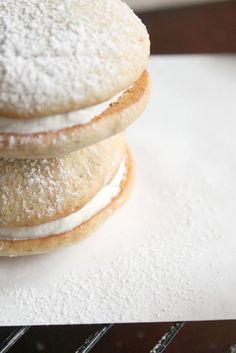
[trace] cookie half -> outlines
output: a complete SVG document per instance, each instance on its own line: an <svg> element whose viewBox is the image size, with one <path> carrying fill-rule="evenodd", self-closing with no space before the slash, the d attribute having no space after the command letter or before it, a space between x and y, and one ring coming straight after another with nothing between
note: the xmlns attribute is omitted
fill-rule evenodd
<svg viewBox="0 0 236 353"><path fill-rule="evenodd" d="M94 105L107 100L131 85L139 78L146 67L150 49L149 37L146 29L140 20L126 4L119 0L46 0L42 1L34 0L1 0L0 7L1 40L0 53L0 117L19 119L27 119L65 113Z"/></svg>
<svg viewBox="0 0 236 353"><path fill-rule="evenodd" d="M113 178L118 169L121 162L124 158L126 147L125 139L123 135L118 135L109 139L70 154L66 155L62 158L24 160L20 159L10 159L0 158L0 229L7 227L25 227L38 225L52 221L66 216L82 208L89 200L95 196L97 192Z"/></svg>
<svg viewBox="0 0 236 353"><path fill-rule="evenodd" d="M4 235L0 233L0 256L25 256L45 253L54 250L76 243L92 232L109 216L126 201L130 193L134 177L134 170L133 161L129 149L126 148L125 158L121 163L118 170L112 180L93 197L82 209L75 213L59 220L43 225L43 229L39 226L33 227L28 227L27 232L17 231L12 228L12 235ZM49 236L44 233L47 231L51 232Z"/></svg>
<svg viewBox="0 0 236 353"><path fill-rule="evenodd" d="M143 111L146 106L149 97L150 85L149 79L147 71L144 71L141 76L134 84L111 99L98 105L64 114L28 120L18 120L7 118L0 118L0 157L23 158L48 158L57 157L96 143L121 132L127 128Z"/></svg>

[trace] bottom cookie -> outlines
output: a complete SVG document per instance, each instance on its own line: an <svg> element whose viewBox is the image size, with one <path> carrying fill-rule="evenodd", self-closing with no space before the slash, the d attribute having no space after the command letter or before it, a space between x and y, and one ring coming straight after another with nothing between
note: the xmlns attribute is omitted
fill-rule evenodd
<svg viewBox="0 0 236 353"><path fill-rule="evenodd" d="M75 244L97 229L106 219L128 199L132 188L134 177L134 164L131 153L127 147L125 165L126 173L120 185L120 191L112 200L108 205L94 215L89 219L73 229L64 233L41 238L28 239L24 240L0 240L0 256L10 257L27 256L46 253L52 251Z"/></svg>

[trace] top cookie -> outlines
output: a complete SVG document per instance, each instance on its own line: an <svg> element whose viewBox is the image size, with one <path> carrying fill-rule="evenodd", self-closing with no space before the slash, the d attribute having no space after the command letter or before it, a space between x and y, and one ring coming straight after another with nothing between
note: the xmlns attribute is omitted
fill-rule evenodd
<svg viewBox="0 0 236 353"><path fill-rule="evenodd" d="M93 105L106 100L130 86L134 81L138 79L146 67L150 48L149 38L145 27L128 6L118 0L46 0L42 1L34 0L1 0L0 5L0 116L22 119L27 119L67 112Z"/></svg>

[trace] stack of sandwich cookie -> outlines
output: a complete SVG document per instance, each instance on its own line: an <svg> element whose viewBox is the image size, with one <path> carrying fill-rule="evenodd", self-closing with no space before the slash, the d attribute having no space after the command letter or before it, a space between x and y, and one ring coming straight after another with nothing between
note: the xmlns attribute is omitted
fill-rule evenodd
<svg viewBox="0 0 236 353"><path fill-rule="evenodd" d="M109 215L127 199L132 185L133 175L133 162L123 132L143 111L147 103L149 91L149 81L146 67L149 55L150 45L146 28L128 7L119 0L45 0L41 3L36 0L3 0L0 5L0 154L0 256L20 256L44 253L76 242L92 231Z"/></svg>

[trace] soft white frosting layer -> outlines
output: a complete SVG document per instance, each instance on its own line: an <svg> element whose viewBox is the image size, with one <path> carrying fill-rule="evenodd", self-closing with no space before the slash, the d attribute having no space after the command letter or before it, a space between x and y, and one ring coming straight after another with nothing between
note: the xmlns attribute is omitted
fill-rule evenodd
<svg viewBox="0 0 236 353"><path fill-rule="evenodd" d="M46 117L27 120L23 120L0 117L0 132L9 133L27 134L61 130L62 129L71 127L77 125L84 125L90 122L95 118L104 112L108 109L110 105L116 103L126 90L123 90L114 96L110 99L104 102L90 107L67 113L49 116Z"/></svg>
<svg viewBox="0 0 236 353"><path fill-rule="evenodd" d="M112 199L116 197L119 193L121 188L121 184L125 177L126 173L126 164L124 160L121 164L117 173L111 182L100 190L91 201L86 204L83 208L76 212L66 217L50 222L40 225L33 226L29 227L7 228L0 228L0 240L21 240L28 239L41 238L46 237L52 235L61 234L70 231L83 223L88 220L100 211L111 203Z"/></svg>

